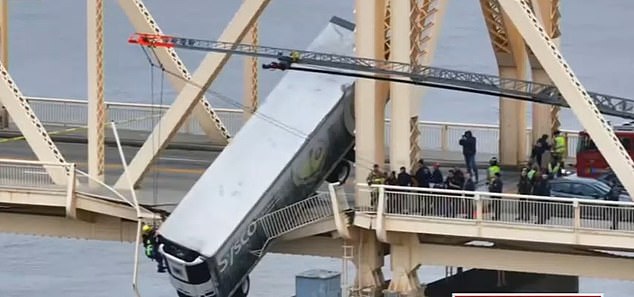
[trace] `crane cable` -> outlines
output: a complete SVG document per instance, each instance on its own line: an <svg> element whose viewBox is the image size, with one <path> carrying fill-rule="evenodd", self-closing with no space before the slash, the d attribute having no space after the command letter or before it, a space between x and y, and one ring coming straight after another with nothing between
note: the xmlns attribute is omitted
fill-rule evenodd
<svg viewBox="0 0 634 297"><path fill-rule="evenodd" d="M151 114L154 115L156 114L155 103L155 98L154 67L152 66L153 62L150 55L145 48L142 47L142 51L150 63L151 63L149 73L150 71L150 88L151 110ZM158 205L158 190L159 164L156 164L161 161L157 156L152 165L153 180L152 187L152 193L153 205ZM161 107L162 106L163 100L163 94L164 72L161 72L160 91L159 97ZM154 137L154 133L151 133L152 137L151 142L152 140L152 151L159 153L156 149L155 142L153 138L161 136L160 123L159 125L157 133L158 135ZM152 117L152 125L154 129L160 121L157 117ZM156 228L156 221L151 222L153 227Z"/></svg>

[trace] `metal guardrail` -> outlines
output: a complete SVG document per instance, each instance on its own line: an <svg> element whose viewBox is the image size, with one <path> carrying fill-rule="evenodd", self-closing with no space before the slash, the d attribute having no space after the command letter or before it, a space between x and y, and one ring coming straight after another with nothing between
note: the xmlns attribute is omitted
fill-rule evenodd
<svg viewBox="0 0 634 297"><path fill-rule="evenodd" d="M287 233L323 219L333 216L333 210L330 198L329 193L321 193L268 214L259 219L259 224L261 224L265 234L269 240L279 237Z"/></svg>
<svg viewBox="0 0 634 297"><path fill-rule="evenodd" d="M492 154L498 154L499 130L498 125L489 125L462 123L438 122L421 121L418 126L421 132L420 145L422 149L447 152L461 152L462 148L458 145L458 141L466 130L471 130L478 141L478 152ZM86 100L36 97L28 97L29 102L44 125L52 125L70 128L84 126L87 122L87 104ZM157 121L158 115L162 114L168 109L170 105L155 105L134 103L106 102L107 120L117 122L128 121L119 125L119 129L146 132L150 132ZM235 134L243 124L242 110L217 108L216 111L231 134ZM568 157L574 158L577 148L578 132L565 130L561 132L567 136L568 152ZM177 133L186 134L203 135L204 133L195 119L189 119ZM530 147L532 143L531 130L526 130L527 143L526 154L530 154ZM389 140L390 134L390 121L386 119L386 139ZM136 121L129 121L130 119L140 119Z"/></svg>
<svg viewBox="0 0 634 297"><path fill-rule="evenodd" d="M358 211L373 212L380 212L379 207L383 207L382 211L385 215L428 218L433 218L493 222L511 225L538 225L549 226L574 230L583 229L607 231L616 229L620 232L634 232L634 202L618 202L598 200L532 196L499 193L456 191L452 190L374 185L370 187L359 183L360 190L365 194L361 196L362 203Z"/></svg>
<svg viewBox="0 0 634 297"><path fill-rule="evenodd" d="M53 196L57 196L64 201L68 212L72 212L74 217L77 194L82 194L91 198L106 201L126 204L131 207L135 205L128 199L112 188L103 183L93 180L85 173L75 168L75 164L71 163L61 163L63 164L26 160L0 159L0 189L34 192L48 193ZM38 201L33 201L34 204L38 204Z"/></svg>
<svg viewBox="0 0 634 297"><path fill-rule="evenodd" d="M26 160L0 159L0 187L21 188L45 190L61 190L66 189L68 183L74 176L74 165L69 163L65 164L60 164L43 162ZM57 176L62 177L70 173L67 180L62 178L56 182L52 176Z"/></svg>

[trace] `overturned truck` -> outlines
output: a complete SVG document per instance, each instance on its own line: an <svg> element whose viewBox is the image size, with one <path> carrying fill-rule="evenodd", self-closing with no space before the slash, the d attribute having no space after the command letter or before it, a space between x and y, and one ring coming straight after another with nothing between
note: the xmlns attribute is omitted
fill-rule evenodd
<svg viewBox="0 0 634 297"><path fill-rule="evenodd" d="M314 193L326 181L333 182L345 179L350 171L349 159L354 156L353 78L303 72L288 72L282 79L253 117L247 121L236 136L190 190L159 230L161 244L159 249L166 259L171 282L180 296L200 297L204 296L245 297L249 290L249 274L266 252L270 240L257 220L262 216L302 200ZM309 50L346 55L353 53L354 39L351 24L334 17L327 26L311 44Z"/></svg>

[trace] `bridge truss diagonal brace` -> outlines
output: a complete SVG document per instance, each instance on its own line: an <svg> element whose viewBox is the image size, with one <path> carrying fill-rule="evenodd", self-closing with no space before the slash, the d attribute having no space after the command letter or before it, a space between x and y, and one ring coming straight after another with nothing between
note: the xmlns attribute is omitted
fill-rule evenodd
<svg viewBox="0 0 634 297"><path fill-rule="evenodd" d="M230 138L230 134L218 115L214 110L208 100L203 96L199 98L193 110L193 114L202 129L213 143L227 144ZM153 49L157 59L167 71L172 74L167 76L169 81L176 91L180 92L191 78L191 74L173 48L157 47ZM118 0L119 5L124 12L135 29L139 33L164 34L158 24L144 4L142 0ZM186 121L188 117L181 120ZM174 76L179 74L181 77Z"/></svg>
<svg viewBox="0 0 634 297"><path fill-rule="evenodd" d="M219 74L231 55L226 53L208 53L192 77L192 84L186 84L177 96L172 105L165 113L147 140L132 160L128 169L131 182L136 185L141 179L160 150L164 148L168 141L177 131L183 121L203 95L207 89ZM245 0L219 38L224 41L238 44L244 37L271 0ZM123 189L128 188L127 179L122 175L115 184L115 188ZM202 90L197 86L203 86Z"/></svg>
<svg viewBox="0 0 634 297"><path fill-rule="evenodd" d="M575 75L557 47L547 35L545 29L541 26L540 22L533 13L529 4L522 0L500 0L501 7L508 15L523 37L525 41L535 55L578 119L594 141L609 165L620 180L624 181L624 186L628 193L634 193L634 163L614 132L607 120L602 116L594 102Z"/></svg>
<svg viewBox="0 0 634 297"><path fill-rule="evenodd" d="M0 63L0 77L2 80L0 83L0 105L4 106L36 156L40 161L55 164L65 165L66 162L60 151L50 137L44 126L40 121L35 113L2 63ZM63 185L67 183L71 172L68 170L60 171L58 166L44 166L52 180L56 184Z"/></svg>

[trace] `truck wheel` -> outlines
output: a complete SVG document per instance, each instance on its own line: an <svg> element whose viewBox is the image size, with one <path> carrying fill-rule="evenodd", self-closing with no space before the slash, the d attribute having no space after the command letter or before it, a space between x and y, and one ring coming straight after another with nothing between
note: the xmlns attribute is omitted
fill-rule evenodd
<svg viewBox="0 0 634 297"><path fill-rule="evenodd" d="M250 288L250 280L248 276L247 277L245 280L240 286L234 293L231 297L245 297L248 295Z"/></svg>
<svg viewBox="0 0 634 297"><path fill-rule="evenodd" d="M350 163L346 161L341 161L325 180L330 183L334 183L338 182L342 184L346 181L350 174L351 168Z"/></svg>

